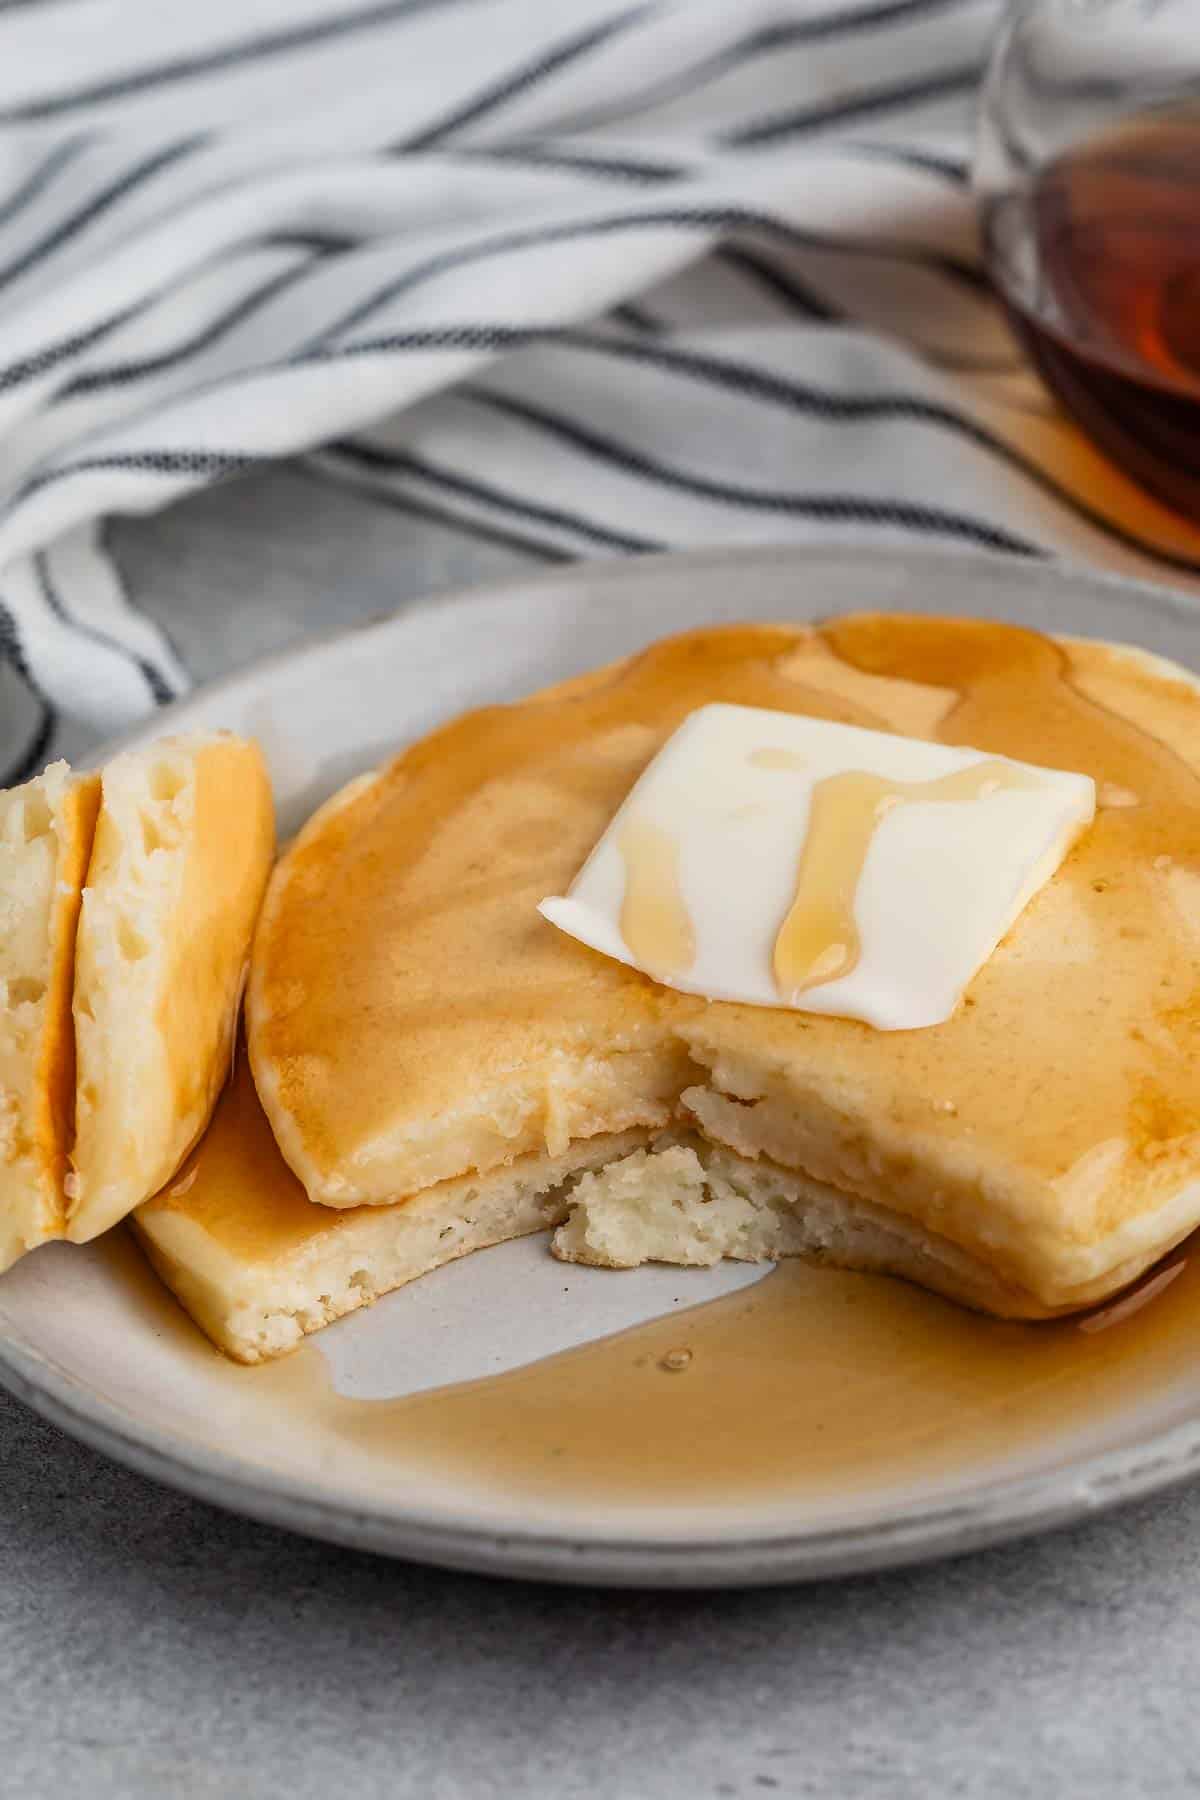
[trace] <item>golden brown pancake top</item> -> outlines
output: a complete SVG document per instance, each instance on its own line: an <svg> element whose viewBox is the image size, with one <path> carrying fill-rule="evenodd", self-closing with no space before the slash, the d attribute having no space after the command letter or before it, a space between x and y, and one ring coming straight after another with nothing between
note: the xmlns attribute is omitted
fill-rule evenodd
<svg viewBox="0 0 1200 1800"><path fill-rule="evenodd" d="M557 1130L596 1131L654 1122L671 1081L681 1082L680 1029L708 1063L753 1064L805 1106L814 1094L866 1143L881 1123L915 1145L912 1191L869 1193L869 1156L855 1162L857 1187L984 1253L1018 1225L1033 1242L1087 1242L1159 1204L1194 1176L1200 1157L1200 696L1184 673L1119 647L1069 642L987 622L863 614L815 628L753 625L695 631L521 704L473 712L435 732L317 815L278 868L260 928L251 985L251 1050L261 1091L284 1152L317 1198L377 1200L532 1149ZM1102 799L1096 823L973 982L955 1017L933 1029L885 1035L857 1022L683 997L563 936L536 914L542 896L563 892L641 770L687 714L713 700L776 708L953 743L1094 776ZM622 1056L620 1080L573 1112L569 1096ZM928 1145L958 1172L945 1193L922 1167ZM648 1095L645 1122L634 1117L639 1083Z"/></svg>

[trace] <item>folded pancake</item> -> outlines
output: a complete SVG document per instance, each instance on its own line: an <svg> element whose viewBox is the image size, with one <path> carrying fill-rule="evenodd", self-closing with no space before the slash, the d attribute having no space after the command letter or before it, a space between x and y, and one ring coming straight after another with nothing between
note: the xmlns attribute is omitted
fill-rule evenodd
<svg viewBox="0 0 1200 1800"><path fill-rule="evenodd" d="M636 1134L590 1138L553 1157L544 1151L520 1160L482 1184L471 1176L444 1182L401 1204L334 1210L312 1203L281 1157L260 1105L246 1058L239 1057L232 1080L222 1096L208 1131L186 1169L132 1217L135 1230L157 1271L213 1342L238 1362L257 1363L294 1349L302 1337L409 1281L476 1249L544 1229L564 1219L572 1179L580 1172L619 1159L637 1145Z"/></svg>
<svg viewBox="0 0 1200 1800"><path fill-rule="evenodd" d="M391 1203L447 1182L485 1176L610 1135L685 1126L706 1156L788 1176L791 1211L808 1206L815 1252L867 1267L866 1227L886 1231L899 1270L1005 1316L1042 1316L1091 1303L1131 1280L1200 1221L1200 693L1186 672L1121 646L1059 641L1000 624L864 614L819 627L743 626L694 632L516 706L491 708L454 721L336 799L312 821L274 873L257 936L249 989L249 1049L259 1090L282 1152L313 1199L333 1208ZM1102 805L1095 823L976 977L954 1017L928 1030L884 1033L846 1019L718 1003L676 993L558 933L535 913L541 897L563 892L638 775L687 713L713 700L776 708L942 741L1094 776ZM845 1224L831 1238L812 1196Z"/></svg>
<svg viewBox="0 0 1200 1800"><path fill-rule="evenodd" d="M73 776L65 762L57 762L36 779L0 795L0 1272L37 1244L63 1234L66 1202L64 1187L74 1105L75 1063L71 997L81 888L90 855L100 792L98 776Z"/></svg>
<svg viewBox="0 0 1200 1800"><path fill-rule="evenodd" d="M77 1066L76 1125L66 1234L75 1242L88 1242L164 1185L204 1129L228 1073L250 942L274 851L273 800L258 746L222 733L172 738L116 757L103 772L103 794L78 928L74 996Z"/></svg>

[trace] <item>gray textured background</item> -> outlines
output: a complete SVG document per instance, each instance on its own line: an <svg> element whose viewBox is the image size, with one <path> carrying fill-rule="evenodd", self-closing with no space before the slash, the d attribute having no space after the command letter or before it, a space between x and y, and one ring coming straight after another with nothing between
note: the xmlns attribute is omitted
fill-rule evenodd
<svg viewBox="0 0 1200 1800"><path fill-rule="evenodd" d="M694 1596L607 1593L512 1584L385 1563L228 1517L122 1472L4 1399L0 1404L5 1476L0 1498L0 1784L2 1796L321 1796L589 1800L691 1800L778 1795L867 1796L1176 1796L1200 1791L1200 1487L1155 1500L1071 1531L922 1570L819 1587Z"/></svg>
<svg viewBox="0 0 1200 1800"><path fill-rule="evenodd" d="M119 1470L0 1395L0 1796L353 1796L670 1800L779 1795L874 1796L1170 1796L1200 1793L1200 1485L1048 1538L921 1570L816 1588L694 1596L600 1593L508 1584L375 1561L223 1515ZM313 484L301 471L277 471L199 498L161 518L118 525L111 538L134 595L166 621L198 678L282 647L301 633L374 616L415 595L534 566L537 556Z"/></svg>

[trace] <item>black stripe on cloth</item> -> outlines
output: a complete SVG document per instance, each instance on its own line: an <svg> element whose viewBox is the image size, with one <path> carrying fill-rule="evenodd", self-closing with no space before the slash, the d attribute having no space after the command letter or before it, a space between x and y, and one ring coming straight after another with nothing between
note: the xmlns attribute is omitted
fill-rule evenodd
<svg viewBox="0 0 1200 1800"><path fill-rule="evenodd" d="M526 328L506 326L460 324L447 327L419 327L345 345L319 346L299 352L272 368L276 372L317 363L389 353L395 350L443 349L452 350L495 350L519 348L558 335L553 327Z"/></svg>
<svg viewBox="0 0 1200 1800"><path fill-rule="evenodd" d="M77 333L0 369L0 394L27 382L47 373L59 363L91 345L151 302L147 300L139 306L126 307Z"/></svg>
<svg viewBox="0 0 1200 1800"><path fill-rule="evenodd" d="M131 305L122 308L83 330L0 369L0 393L44 374L141 312L149 310L162 296L163 290L155 290ZM335 237L331 234L280 232L269 234L260 240L251 240L238 246L242 250L264 247L311 249L315 256L334 254L356 246L357 239ZM178 359L175 352L162 358L149 360L142 372L153 372L165 362ZM82 376L62 391L69 393L84 385L108 385L101 381L90 383L88 377ZM303 274L310 265L303 269L290 273ZM186 346L178 355L187 354Z"/></svg>
<svg viewBox="0 0 1200 1800"><path fill-rule="evenodd" d="M360 246L363 240L355 234L281 229L250 242L242 241L238 247L242 249L252 247L255 241L266 247L306 249L322 256L344 253Z"/></svg>
<svg viewBox="0 0 1200 1800"><path fill-rule="evenodd" d="M386 451L358 441L344 441L335 446L339 454L362 469L412 476L444 491L491 506L518 519L569 532L586 540L626 553L642 553L664 548L663 542L616 531L564 509L546 507L427 461L410 452Z"/></svg>
<svg viewBox="0 0 1200 1800"><path fill-rule="evenodd" d="M322 19L281 31L260 33L214 50L202 51L167 62L152 65L60 94L44 94L0 111L0 125L49 119L75 109L140 94L152 88L208 75L366 30L433 8L440 0L384 0L348 16L344 7Z"/></svg>
<svg viewBox="0 0 1200 1800"><path fill-rule="evenodd" d="M192 475L211 480L240 472L265 459L241 453L161 450L117 453L80 458L75 461L33 473L22 482L0 513L0 521L10 516L18 506L38 492L62 480L79 474L107 470L126 473L164 475Z"/></svg>
<svg viewBox="0 0 1200 1800"><path fill-rule="evenodd" d="M875 0L870 4L851 11L841 8L765 29L760 35L760 48L770 51L795 44L835 38L898 24L906 24L933 13L963 9L970 0Z"/></svg>
<svg viewBox="0 0 1200 1800"><path fill-rule="evenodd" d="M21 484L0 511L0 523L34 493L77 474L109 469L116 472L162 474L193 474L210 481L241 472L259 462L275 459L241 452L171 451L122 452L86 457L31 473ZM520 347L553 334L543 329L531 330L504 327L462 326L439 329L418 330L345 347L308 351L249 373L285 375L293 368L368 355L418 349L474 350L487 351Z"/></svg>
<svg viewBox="0 0 1200 1800"><path fill-rule="evenodd" d="M970 167L967 159L903 143L892 144L850 139L839 147L940 177L958 187L967 186L970 176Z"/></svg>
<svg viewBox="0 0 1200 1800"><path fill-rule="evenodd" d="M74 617L67 607L52 578L46 553L39 552L34 556L33 567L38 589L48 609L59 622L88 640L109 650L136 669L144 681L155 704L159 706L166 705L176 698L175 692L158 669L150 662L112 636Z"/></svg>
<svg viewBox="0 0 1200 1800"><path fill-rule="evenodd" d="M519 347L537 341L551 341L609 356L639 358L789 407L818 412L828 418L915 417L956 431L1003 458L1092 525L1142 554L1195 574L1200 564L1148 544L1085 505L1019 452L981 426L936 403L905 396L866 397L824 393L731 361L668 348L657 341L591 338L585 333L478 326L426 329L305 353L277 368L282 373L295 364L431 348L489 350ZM87 458L32 475L14 497L8 510L49 483L91 470L107 468L135 473L194 474L203 479L234 473L261 459L243 453L135 452ZM796 509L839 507L855 506L878 509L878 503L845 498L836 502L795 500ZM959 535L974 535L973 541L995 542L997 532L969 520ZM515 505L505 496L479 494L488 504ZM430 470L428 479L458 479ZM918 508L916 512L928 518L934 509ZM1028 550L1032 547L1013 539L1013 547ZM482 398L496 406L495 395Z"/></svg>
<svg viewBox="0 0 1200 1800"><path fill-rule="evenodd" d="M31 737L17 758L0 774L0 787L8 787L25 781L41 771L57 725L56 712L33 677L23 650L11 611L4 601L0 599L0 661L6 661L12 666L25 685L38 708L38 722Z"/></svg>
<svg viewBox="0 0 1200 1800"><path fill-rule="evenodd" d="M134 190L186 157L207 141L208 133L196 133L160 149L131 167L11 262L0 270L0 290L23 275Z"/></svg>
<svg viewBox="0 0 1200 1800"><path fill-rule="evenodd" d="M373 481L361 488L340 471L337 472L342 483L363 494L374 504L383 504L394 510L451 528L464 536L536 556L548 563L565 563L574 560L574 552L532 537L506 530L461 512L435 506L408 493L386 488ZM327 447L323 455L312 460L318 473L329 463L337 471L337 453L345 446L336 443Z"/></svg>
<svg viewBox="0 0 1200 1800"><path fill-rule="evenodd" d="M853 11L840 7L802 19L752 29L742 37L694 63L681 72L638 90L631 99L607 106L600 106L575 117L572 130L587 130L683 98L751 60L799 45L810 44L915 21L927 14L962 8L970 0L879 0Z"/></svg>
<svg viewBox="0 0 1200 1800"><path fill-rule="evenodd" d="M469 101L461 103L437 123L396 142L394 148L410 152L428 149L465 125L476 123L518 96L527 92L554 74L646 18L653 9L649 4L639 3L543 52L532 62L526 62L497 81L491 82Z"/></svg>
<svg viewBox="0 0 1200 1800"><path fill-rule="evenodd" d="M454 147L454 157L558 169L609 179L618 179L638 183L662 182L680 179L691 171L686 163L624 155L596 154L551 145L509 144L479 147L472 146Z"/></svg>
<svg viewBox="0 0 1200 1800"><path fill-rule="evenodd" d="M844 316L808 285L782 271L762 257L741 249L724 247L713 253L717 258L785 303L789 309L808 319L827 323L840 321Z"/></svg>
<svg viewBox="0 0 1200 1800"><path fill-rule="evenodd" d="M661 333L665 328L664 324L644 307L635 303L627 302L611 308L610 316L634 331L649 335Z"/></svg>
<svg viewBox="0 0 1200 1800"><path fill-rule="evenodd" d="M841 100L779 112L719 134L718 141L732 147L757 146L817 130L852 119L914 107L933 100L974 92L984 72L984 63L974 61L917 81L912 81L853 95Z"/></svg>
<svg viewBox="0 0 1200 1800"><path fill-rule="evenodd" d="M576 422L529 403L463 386L458 393L486 408L537 429L599 461L662 486L727 505L779 515L897 525L927 534L946 535L1017 554L1040 555L1045 553L1028 540L969 515L920 503L858 495L815 495L740 486L691 474Z"/></svg>
<svg viewBox="0 0 1200 1800"><path fill-rule="evenodd" d="M90 134L83 133L54 147L0 206L0 227L7 226L16 215L40 195L50 184L91 141Z"/></svg>
<svg viewBox="0 0 1200 1800"><path fill-rule="evenodd" d="M816 388L787 377L768 374L755 366L664 345L596 336L574 329L556 334L555 340L565 346L652 364L753 398L835 422L887 419L911 419L951 431L1002 461L1085 522L1126 547L1187 574L1200 573L1200 562L1149 542L1089 504L1000 435L949 406L912 395L863 396Z"/></svg>
<svg viewBox="0 0 1200 1800"><path fill-rule="evenodd" d="M277 295L296 283L311 271L314 261L309 257L300 264L276 274L228 308L191 337L156 356L87 370L62 387L58 398L65 399L130 384L162 373L184 362L218 342L225 334L250 317ZM4 375L0 372L0 392L5 384Z"/></svg>
<svg viewBox="0 0 1200 1800"><path fill-rule="evenodd" d="M392 300L426 280L471 263L512 251L631 231L670 227L707 232L749 230L790 246L881 258L928 268L976 291L991 295L985 275L971 265L945 253L820 233L784 224L771 216L743 206L707 207L672 206L636 213L621 213L590 220L509 230L477 243L446 250L413 265L359 301L338 319L326 325L312 342L312 350L356 327Z"/></svg>

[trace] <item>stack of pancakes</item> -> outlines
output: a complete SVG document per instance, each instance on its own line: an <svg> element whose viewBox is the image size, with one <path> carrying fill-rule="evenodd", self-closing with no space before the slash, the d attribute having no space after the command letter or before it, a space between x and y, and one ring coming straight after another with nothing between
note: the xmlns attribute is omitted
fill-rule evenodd
<svg viewBox="0 0 1200 1800"><path fill-rule="evenodd" d="M163 740L148 750L118 755L101 774L73 775L64 762L0 797L0 1271L49 1238L89 1242L157 1192L203 1133L228 1074L250 942L274 852L274 803L258 747L221 733Z"/></svg>
<svg viewBox="0 0 1200 1800"><path fill-rule="evenodd" d="M247 1362L278 1354L321 1325L467 1250L556 1224L558 1253L604 1263L810 1254L850 1267L890 1270L1001 1316L1039 1318L1087 1306L1126 1285L1200 1220L1200 694L1186 673L1131 649L1048 638L989 623L862 614L820 628L749 626L694 632L521 703L465 715L342 792L316 815L274 869L255 939L247 999L247 1052L197 1155L135 1219L154 1263L218 1344ZM1101 800L1097 820L979 973L954 1017L932 1029L883 1033L856 1021L705 1000L673 991L559 933L536 912L545 895L564 892L639 774L689 712L714 700L798 712L1092 774Z"/></svg>

